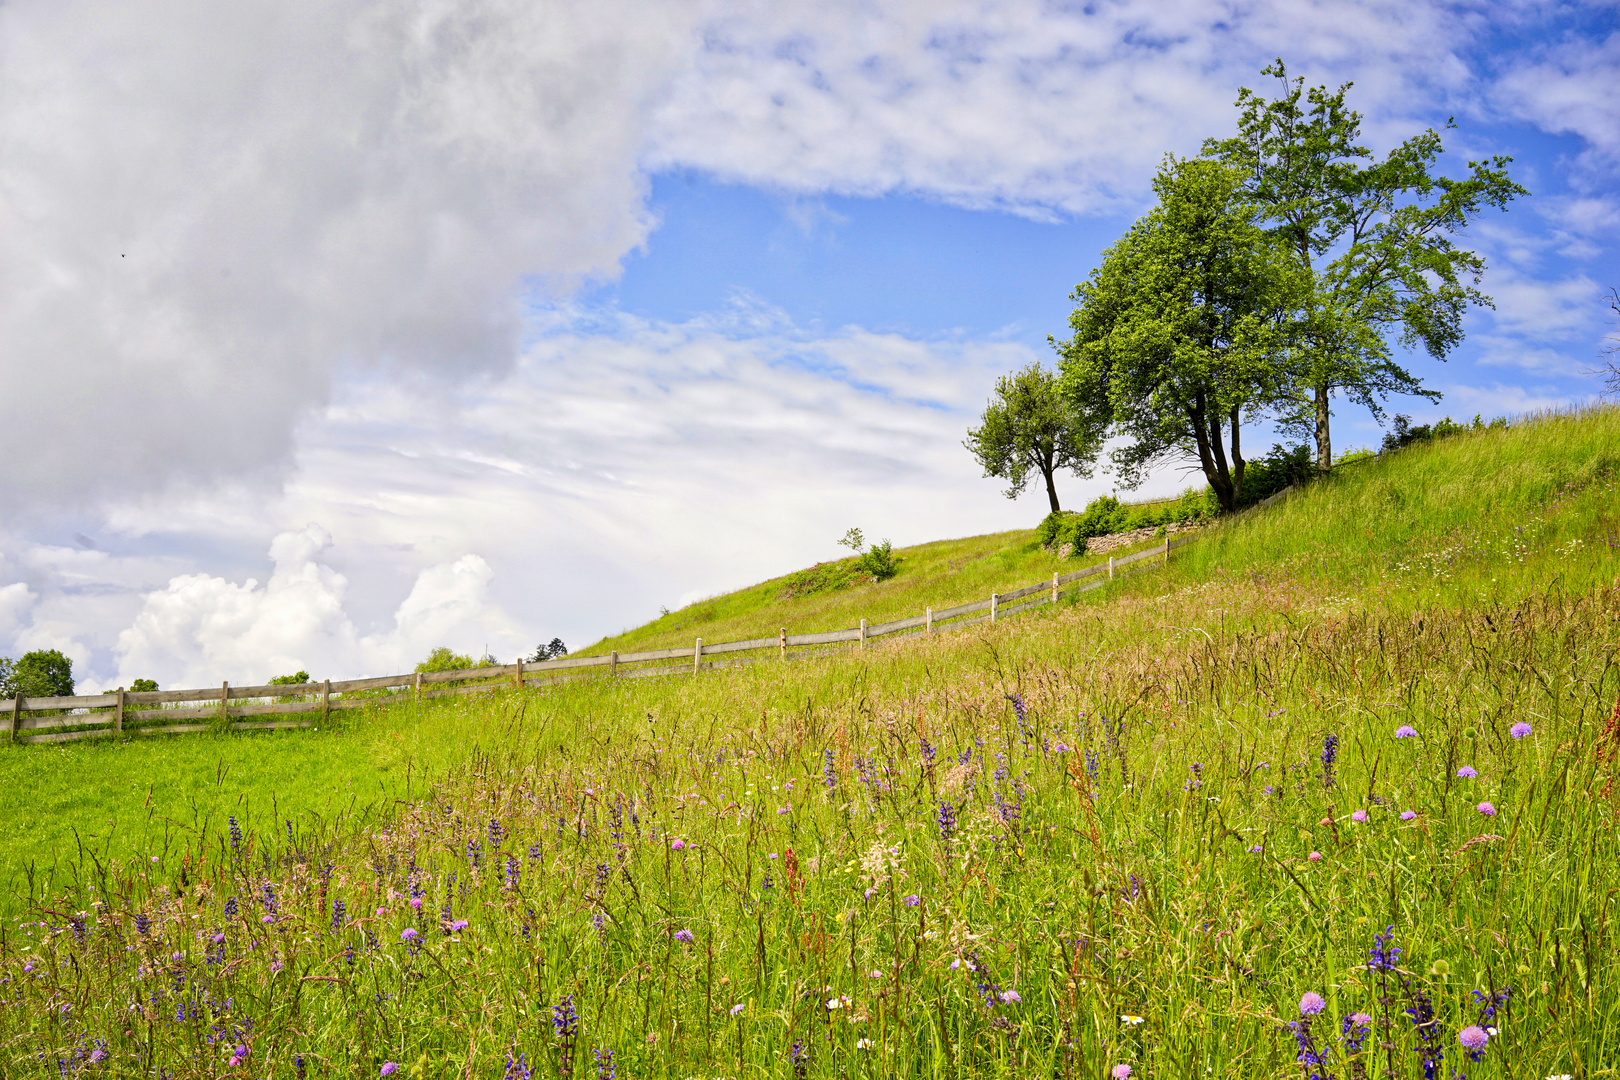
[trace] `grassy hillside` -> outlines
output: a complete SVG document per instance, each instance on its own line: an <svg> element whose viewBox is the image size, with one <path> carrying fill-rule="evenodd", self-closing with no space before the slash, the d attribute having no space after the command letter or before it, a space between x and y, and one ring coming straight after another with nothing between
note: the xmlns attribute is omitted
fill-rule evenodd
<svg viewBox="0 0 1620 1080"><path fill-rule="evenodd" d="M1089 565L1091 560L1062 560L1040 548L1033 528L924 544L895 550L900 572L884 583L861 577L850 586L832 591L803 593L807 579L820 572L831 578L844 575L855 559L839 560L772 579L749 588L703 600L570 655L590 655L685 646L690 648L697 636L710 643L773 636L784 626L791 633L809 633L854 627L863 617L871 624L922 614L927 607L941 609L988 597L992 591L1008 591Z"/></svg>
<svg viewBox="0 0 1620 1080"><path fill-rule="evenodd" d="M433 779L432 789L272 814L269 787L243 791L240 839L169 804L167 839L66 857L48 892L61 896L0 938L0 1037L11 1075L377 1076L392 1062L403 1076L608 1076L646 1077L1076 1077L1303 1077L1301 1054L1320 1054L1333 1076L1612 1076L1620 1066L1620 735L1614 480L1615 413L1592 412L1407 450L1203 534L1182 559L1052 611L809 663L734 668L690 678L600 681L351 718L332 733L197 739L261 761L268 786L327 754L348 753L365 788L364 751ZM12 751L12 778L101 770L104 796L69 808L69 819L140 821L135 782L154 766L157 743ZM3 811L15 821L31 794L5 787Z"/></svg>

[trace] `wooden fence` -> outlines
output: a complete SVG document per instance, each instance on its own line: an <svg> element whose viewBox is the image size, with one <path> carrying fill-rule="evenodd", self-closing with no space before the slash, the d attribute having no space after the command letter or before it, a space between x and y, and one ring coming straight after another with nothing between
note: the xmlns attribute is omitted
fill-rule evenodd
<svg viewBox="0 0 1620 1080"><path fill-rule="evenodd" d="M1059 600L1065 593L1075 594L1102 587L1124 567L1155 556L1165 557L1192 538L1167 539L1160 545L1006 593L992 593L989 598L890 622L822 633L788 634L785 628L775 637L706 644L698 637L695 646L466 669L292 685L233 686L223 682L219 688L136 692L121 690L98 695L24 698L0 701L0 724L8 723L12 743L67 741L85 738L230 730L265 730L317 726L334 712L513 687L548 684L566 678L599 673L615 677L641 677L692 672L753 660L758 658L706 659L732 653L775 649L781 659L829 652L804 648L856 642L863 649L870 640L885 636L914 637L989 622ZM580 669L605 668L605 673Z"/></svg>

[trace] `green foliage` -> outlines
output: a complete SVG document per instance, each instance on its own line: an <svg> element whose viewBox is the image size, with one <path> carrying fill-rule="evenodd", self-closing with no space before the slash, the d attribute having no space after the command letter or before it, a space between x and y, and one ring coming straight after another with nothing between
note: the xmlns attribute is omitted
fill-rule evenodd
<svg viewBox="0 0 1620 1080"><path fill-rule="evenodd" d="M861 529L852 526L837 543L848 548L858 554L862 552L865 546L864 536Z"/></svg>
<svg viewBox="0 0 1620 1080"><path fill-rule="evenodd" d="M1506 418L1498 417L1486 424L1478 413L1469 425L1455 422L1448 416L1430 425L1411 426L1410 418L1398 413L1393 419L1393 430L1385 435L1382 445L1383 452L1398 450L1414 443L1444 438L1470 431L1475 432L1494 429L1504 429L1508 426Z"/></svg>
<svg viewBox="0 0 1620 1080"><path fill-rule="evenodd" d="M453 653L448 646L440 646L433 649L427 658L416 666L414 670L421 673L470 669L478 666L470 655Z"/></svg>
<svg viewBox="0 0 1620 1080"><path fill-rule="evenodd" d="M158 690L159 686L156 680L140 678L134 680L130 689L134 692L154 692Z"/></svg>
<svg viewBox="0 0 1620 1080"><path fill-rule="evenodd" d="M1264 457L1249 463L1244 486L1244 505L1252 505L1292 486L1305 483L1316 474L1310 446L1301 444L1293 447L1274 446Z"/></svg>
<svg viewBox="0 0 1620 1080"><path fill-rule="evenodd" d="M274 677L269 680L267 685L303 685L311 682L309 674L305 671L300 670L295 673Z"/></svg>
<svg viewBox="0 0 1620 1080"><path fill-rule="evenodd" d="M964 444L984 470L984 475L1009 481L1005 496L1014 499L1023 493L1032 470L1043 478L1053 513L1061 510L1055 488L1055 474L1065 468L1080 476L1089 476L1102 443L1102 431L1106 422L1063 393L1055 375L1037 362L1019 372L998 379L994 395L981 417L979 427L970 430Z"/></svg>
<svg viewBox="0 0 1620 1080"><path fill-rule="evenodd" d="M537 646L533 654L525 658L524 662L538 663L565 657L568 653L568 649L559 637L555 637L547 644Z"/></svg>
<svg viewBox="0 0 1620 1080"><path fill-rule="evenodd" d="M1170 159L1153 181L1160 204L1105 253L1103 263L1071 296L1077 305L1070 319L1074 337L1059 345L1065 389L1078 406L1111 418L1116 431L1130 441L1111 455L1124 486L1135 487L1159 462L1178 457L1197 461L1223 510L1241 505L1244 477L1240 430L1243 420L1265 410L1287 386L1289 372L1276 361L1287 343L1287 323L1298 300L1299 276L1281 245L1256 225L1254 209L1237 194L1243 178L1235 171L1211 161Z"/></svg>
<svg viewBox="0 0 1620 1080"><path fill-rule="evenodd" d="M10 698L20 694L26 698L61 696L73 696L74 690L71 660L59 650L33 650L14 662L8 658L0 658L0 696Z"/></svg>
<svg viewBox="0 0 1620 1080"><path fill-rule="evenodd" d="M1507 176L1508 156L1469 162L1465 180L1433 175L1444 147L1432 128L1399 144L1380 162L1359 141L1360 114L1345 108L1346 84L1332 93L1322 86L1304 89L1303 79L1289 80L1281 58L1262 71L1279 81L1282 93L1271 101L1244 87L1235 103L1242 110L1236 138L1206 140L1202 153L1235 168L1244 179L1242 194L1260 209L1275 236L1285 244L1307 284L1290 327L1290 385L1282 411L1284 429L1315 437L1318 467L1325 471L1332 462L1329 416L1330 395L1336 393L1379 414L1382 399L1393 393L1439 398L1394 361L1387 337L1395 333L1405 348L1421 347L1441 359L1463 338L1462 319L1471 305L1491 306L1477 285L1486 265L1481 257L1457 246L1452 238L1487 206L1499 208L1529 192Z"/></svg>
<svg viewBox="0 0 1620 1080"><path fill-rule="evenodd" d="M891 541L886 539L872 547L855 561L855 569L858 573L867 575L879 581L885 581L894 577L898 572L898 561L893 554Z"/></svg>

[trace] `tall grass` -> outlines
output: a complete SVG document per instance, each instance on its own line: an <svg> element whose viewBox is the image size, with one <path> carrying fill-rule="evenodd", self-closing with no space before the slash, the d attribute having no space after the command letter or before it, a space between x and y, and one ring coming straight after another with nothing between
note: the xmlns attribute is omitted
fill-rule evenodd
<svg viewBox="0 0 1620 1080"><path fill-rule="evenodd" d="M202 756L260 754L262 776L335 750L367 784L384 762L434 762L431 786L286 810L295 781L201 814L165 804L166 827L74 858L0 935L0 1066L7 1075L171 1076L924 1077L1283 1076L1610 1076L1620 1064L1620 951L1614 938L1620 815L1620 690L1608 441L1560 437L1551 421L1485 437L1527 441L1423 447L1346 473L1203 539L1167 571L1116 583L1109 595L994 626L807 663L762 663L692 677L588 682L361 716L326 742L258 736L195 742ZM132 747L16 752L13 778L50 754L102 766L108 810L128 829L137 774L157 753ZM1612 412L1565 422L1602 431ZM1495 495L1464 480L1501 474Z"/></svg>
<svg viewBox="0 0 1620 1080"><path fill-rule="evenodd" d="M503 1076L508 1058L545 1076L588 1076L600 1049L625 1076L1097 1076L1126 1063L1140 1076L1280 1076L1295 1071L1302 995L1326 999L1313 1036L1342 1073L1423 1075L1424 1031L1452 1065L1476 1077L1595 1073L1618 1059L1615 736L1602 734L1616 693L1613 590L1541 594L1499 612L1357 613L1301 626L1270 608L1263 588L1235 582L1218 595L1224 620L1198 619L1210 596L1137 600L814 665L759 666L690 679L588 685L453 705L444 722L483 729L477 754L388 822L255 822L238 837L216 822L161 859L101 866L83 908L48 905L6 938L0 1035L21 1074L55 1072L58 1061L136 1075L364 1075L398 1062L411 1074ZM1480 1062L1467 1061L1457 1035L1510 986ZM1401 952L1397 972L1367 970L1374 933L1391 926ZM1360 1054L1341 1053L1339 1021L1360 1012L1374 1021ZM1420 1029L1402 1011L1428 1001L1436 1019Z"/></svg>

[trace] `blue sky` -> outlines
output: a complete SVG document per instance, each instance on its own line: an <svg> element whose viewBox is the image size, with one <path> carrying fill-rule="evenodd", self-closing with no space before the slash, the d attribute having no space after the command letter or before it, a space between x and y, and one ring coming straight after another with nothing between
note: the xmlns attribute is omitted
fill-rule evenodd
<svg viewBox="0 0 1620 1080"><path fill-rule="evenodd" d="M1508 153L1531 197L1483 215L1461 241L1486 256L1496 310L1470 314L1467 339L1446 362L1408 358L1442 402L1389 402L1418 419L1506 415L1588 399L1620 273L1620 30L1616 4L1133 4L831 2L764 6L736 0L242 3L231 8L158 0L138 12L109 0L11 0L0 12L0 341L0 399L17 404L0 437L0 655L61 647L87 687L152 677L167 685L252 681L299 668L335 678L407 667L436 644L508 658L556 635L579 645L685 602L834 556L848 526L901 544L1031 525L1045 512L1041 491L1008 502L959 445L999 374L1050 355L1046 337L1065 334L1069 293L1148 203L1156 164L1233 130L1239 86L1273 91L1259 69L1279 54L1312 85L1348 82L1375 152L1455 116L1442 171L1459 176L1466 158ZM1334 446L1375 445L1382 433L1362 409L1336 410ZM1070 507L1115 486L1102 474L1059 487ZM1141 493L1173 491L1188 479L1167 467Z"/></svg>

